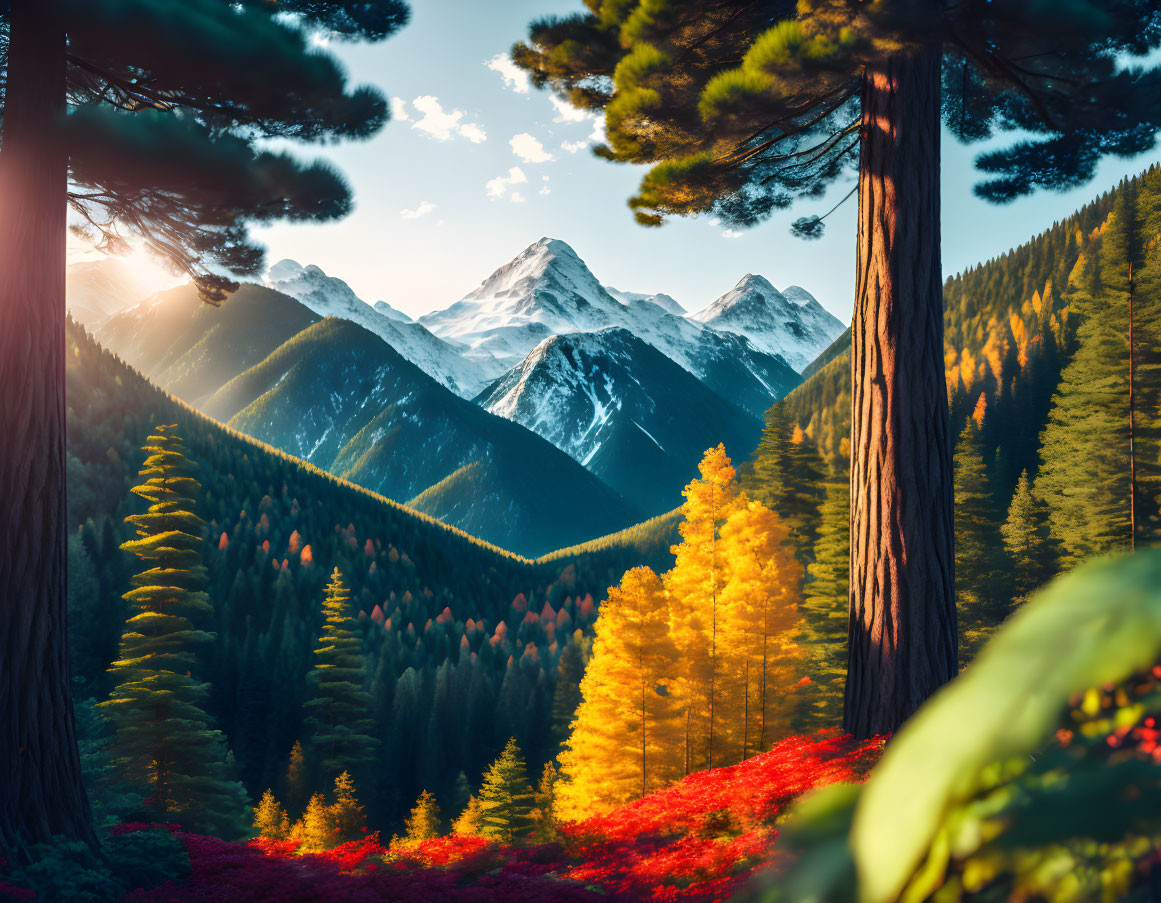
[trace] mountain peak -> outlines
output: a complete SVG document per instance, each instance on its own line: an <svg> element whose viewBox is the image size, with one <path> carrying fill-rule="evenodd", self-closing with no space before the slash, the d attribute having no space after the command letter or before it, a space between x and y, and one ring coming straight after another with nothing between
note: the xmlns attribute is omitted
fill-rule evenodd
<svg viewBox="0 0 1161 903"><path fill-rule="evenodd" d="M769 292L780 294L771 282L763 276L750 273L746 273L738 282L735 286L735 290L742 291L752 290L762 292Z"/></svg>
<svg viewBox="0 0 1161 903"><path fill-rule="evenodd" d="M268 270L266 276L267 283L272 283L294 279L304 271L304 267L295 260L288 258L284 258L271 266Z"/></svg>

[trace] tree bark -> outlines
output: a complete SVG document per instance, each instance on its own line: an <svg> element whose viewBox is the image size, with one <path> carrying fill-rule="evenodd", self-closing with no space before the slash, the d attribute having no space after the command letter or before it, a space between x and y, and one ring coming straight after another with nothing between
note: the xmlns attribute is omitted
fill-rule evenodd
<svg viewBox="0 0 1161 903"><path fill-rule="evenodd" d="M65 36L52 0L12 0L10 7L10 47L0 161L0 494L0 607L0 714L0 847L19 857L23 846L60 835L96 844L82 781L71 700L66 615L65 398L65 330L66 154L57 132L65 101Z"/></svg>
<svg viewBox="0 0 1161 903"><path fill-rule="evenodd" d="M956 674L957 640L954 600L953 486L949 416L944 366L942 281L940 251L940 48L932 45L909 55L892 56L865 74L859 188L859 223L856 297L852 329L851 524L849 654L844 716L844 729L861 738L895 731L935 690Z"/></svg>

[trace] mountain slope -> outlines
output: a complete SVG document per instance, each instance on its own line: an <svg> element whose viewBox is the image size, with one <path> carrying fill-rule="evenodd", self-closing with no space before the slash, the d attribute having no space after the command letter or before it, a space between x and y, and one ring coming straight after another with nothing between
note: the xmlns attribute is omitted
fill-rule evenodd
<svg viewBox="0 0 1161 903"><path fill-rule="evenodd" d="M151 381L197 407L230 379L262 360L285 341L320 318L316 314L288 296L257 285L245 284L218 308L201 301L194 286L187 284L158 294L109 318L95 333L99 341L145 374Z"/></svg>
<svg viewBox="0 0 1161 903"><path fill-rule="evenodd" d="M757 443L761 429L760 420L730 404L660 352L625 329L613 328L591 333L578 333L554 337L539 344L520 366L511 370L476 399L484 408L533 430L574 458L648 514L671 509L685 484L696 475L698 462L705 449L723 441L734 455L747 455Z"/></svg>
<svg viewBox="0 0 1161 903"><path fill-rule="evenodd" d="M207 402L206 410L229 421L231 426L340 476L400 501L415 499L414 507L523 555L534 555L614 530L640 519L639 513L580 465L536 435L461 398L430 378L378 337L352 322L330 317L301 332L254 367L234 379ZM423 495L440 483L440 491Z"/></svg>
<svg viewBox="0 0 1161 903"><path fill-rule="evenodd" d="M769 354L780 356L799 373L818 356L844 329L844 324L824 309L810 293L798 286L792 286L780 293L765 277L747 273L731 290L700 311L691 315L692 319L718 330L745 336L758 348Z"/></svg>
<svg viewBox="0 0 1161 903"><path fill-rule="evenodd" d="M285 259L272 266L265 277L268 286L295 298L322 317L335 316L355 322L377 335L404 357L441 383L466 398L476 394L486 381L486 375L461 354L462 348L457 348L438 338L425 328L381 301L372 306L362 301L342 279L329 276L317 266L302 266L293 260Z"/></svg>

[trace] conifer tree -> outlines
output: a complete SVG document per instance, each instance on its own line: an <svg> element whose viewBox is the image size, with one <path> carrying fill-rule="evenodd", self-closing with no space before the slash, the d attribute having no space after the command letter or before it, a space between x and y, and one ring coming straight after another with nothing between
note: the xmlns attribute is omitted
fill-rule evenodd
<svg viewBox="0 0 1161 903"><path fill-rule="evenodd" d="M852 617L845 725L859 737L892 731L957 670L954 600L953 478L944 358L939 212L941 124L965 143L1016 132L1015 141L980 155L976 164L989 177L976 191L998 203L1044 188L1089 180L1102 153L1132 154L1149 148L1161 123L1161 69L1119 67L1125 53L1143 54L1156 42L1161 12L1152 1L1048 3L1002 0L926 3L909 0L778 0L768 3L710 3L703 0L588 0L585 12L532 22L528 41L513 48L513 60L574 105L604 112L607 141L597 152L609 160L652 165L630 205L643 225L660 225L665 216L710 213L734 225L751 226L802 197L814 197L858 169L857 279L852 340ZM806 238L821 235L823 215L797 219L794 229Z"/></svg>
<svg viewBox="0 0 1161 903"><path fill-rule="evenodd" d="M417 800L415 805L406 821L406 843L418 843L439 836L440 832L440 810L435 796L427 790L423 790Z"/></svg>
<svg viewBox="0 0 1161 903"><path fill-rule="evenodd" d="M555 753L562 751L569 734L572 722L582 699L580 686L585 670L584 636L579 629L573 632L561 653L553 695L551 718L551 733Z"/></svg>
<svg viewBox="0 0 1161 903"><path fill-rule="evenodd" d="M327 776L350 770L360 771L371 761L376 742L369 733L372 727L370 695L365 688L365 662L357 632L357 623L348 610L350 596L336 567L326 588L323 606L324 626L315 651L314 665L310 679L313 687L313 696L306 704L306 724L312 732L310 743L317 767Z"/></svg>
<svg viewBox="0 0 1161 903"><path fill-rule="evenodd" d="M524 760L516 741L512 737L485 775L478 799L479 813L478 834L503 844L509 844L528 835L533 827L532 813L534 806L534 795L527 776Z"/></svg>
<svg viewBox="0 0 1161 903"><path fill-rule="evenodd" d="M290 824L288 814L274 796L272 789L268 788L264 793L258 805L254 810L253 826L256 837L273 840L285 840L290 834Z"/></svg>
<svg viewBox="0 0 1161 903"><path fill-rule="evenodd" d="M533 814L534 826L534 838L539 843L547 843L555 841L559 834L557 824L559 817L559 808L557 800L560 775L553 762L549 761L544 765L534 798L535 808Z"/></svg>
<svg viewBox="0 0 1161 903"><path fill-rule="evenodd" d="M474 794L469 796L468 801L463 811L452 824L452 833L461 836L479 836L482 830L481 809L478 797Z"/></svg>
<svg viewBox="0 0 1161 903"><path fill-rule="evenodd" d="M1054 561L1049 536L1045 505L1033 493L1026 469L1021 473L1004 523L1000 529L1011 566L1011 594L1013 602L1022 602L1054 573Z"/></svg>
<svg viewBox="0 0 1161 903"><path fill-rule="evenodd" d="M559 790L559 804L564 819L575 820L587 812L604 811L646 794L683 775L685 758L680 755L684 724L674 698L677 651L669 635L670 605L660 579L646 566L628 571L599 608L592 656L581 684L582 701L560 762L568 780Z"/></svg>
<svg viewBox="0 0 1161 903"><path fill-rule="evenodd" d="M794 642L800 631L799 605L804 570L795 557L787 528L778 515L759 502L742 499L743 503L731 515L721 529L721 552L729 564L729 576L721 595L724 647L720 736L727 761L740 761L766 749L774 739L789 732L788 717L795 685L803 675L806 650Z"/></svg>
<svg viewBox="0 0 1161 903"><path fill-rule="evenodd" d="M974 418L969 418L957 441L954 455L956 547L955 552L957 593L959 598L959 620L965 660L970 659L975 648L1003 618L1005 608L997 599L1002 562L1003 547L998 528L999 517L992 500L988 476L983 459L979 428Z"/></svg>
<svg viewBox="0 0 1161 903"><path fill-rule="evenodd" d="M330 848L333 844L333 827L331 823L331 815L323 794L317 792L311 796L301 820L292 829L292 838L301 841L300 849L305 852L320 852Z"/></svg>
<svg viewBox="0 0 1161 903"><path fill-rule="evenodd" d="M681 607L671 612L671 634L681 660L680 695L685 705L684 720L685 773L689 773L721 763L715 751L715 709L719 701L719 604L721 591L726 582L728 564L719 551L720 528L739 505L736 473L722 444L707 451L699 467L700 478L692 480L683 492L682 521L678 529L683 540L673 547L675 565L664 577L665 588L673 598L681 600Z"/></svg>
<svg viewBox="0 0 1161 903"><path fill-rule="evenodd" d="M222 3L218 0L95 2L8 0L0 5L4 66L0 182L0 315L6 326L0 336L0 496L6 500L5 535L19 529L24 541L0 546L0 592L6 623L24 625L0 653L0 686L10 688L0 705L7 721L0 733L0 847L37 843L59 834L95 843L80 777L71 711L65 624L65 409L64 390L66 217L70 208L100 250L117 253L135 238L195 278L207 298L219 303L236 284L219 273L253 275L262 269L262 247L248 233L248 225L282 219L324 221L344 216L352 207L347 184L325 164L300 162L285 152L262 147L263 138L321 141L372 135L387 120L387 99L376 89L351 87L337 61L312 37L381 40L406 22L407 8L397 0L368 3L333 0Z"/></svg>
<svg viewBox="0 0 1161 903"><path fill-rule="evenodd" d="M1136 209L1123 195L1102 227L1099 249L1094 257L1082 260L1070 284L1069 307L1080 319L1076 352L1063 372L1041 440L1041 468L1036 481L1036 494L1048 503L1051 535L1061 544L1061 565L1067 569L1095 555L1133 546L1133 515L1129 417L1128 274L1134 262L1128 248L1141 242L1129 236L1137 227Z"/></svg>
<svg viewBox="0 0 1161 903"><path fill-rule="evenodd" d="M139 475L145 479L131 491L150 502L147 512L127 517L139 537L121 545L149 566L131 578L131 589L123 596L130 610L117 659L109 669L114 685L109 698L101 704L116 729L111 749L127 782L148 788L146 797L157 818L227 838L244 832L247 803L244 790L228 771L226 739L214 728L202 707L210 688L192 675L198 670L197 649L214 637L197 625L209 619L213 609L205 592L206 574L202 560L205 524L193 511L201 486L193 476L197 466L187 458L174 425L162 425L147 439L147 456Z"/></svg>
<svg viewBox="0 0 1161 903"><path fill-rule="evenodd" d="M846 674L849 621L848 590L849 586L850 537L849 478L844 473L833 473L825 486L826 497L821 509L818 535L804 593L802 645L809 650L811 684L805 694L801 722L804 729L816 727L834 727L841 723L844 679Z"/></svg>
<svg viewBox="0 0 1161 903"><path fill-rule="evenodd" d="M301 742L296 740L291 748L286 777L286 797L288 802L289 812L301 814L304 809L309 797L305 759Z"/></svg>
<svg viewBox="0 0 1161 903"><path fill-rule="evenodd" d="M339 843L358 839L365 833L366 827L364 808L357 800L354 782L349 773L344 771L335 779L334 788L335 802L329 807L329 818L332 831Z"/></svg>
<svg viewBox="0 0 1161 903"><path fill-rule="evenodd" d="M794 420L785 400L778 400L768 410L761 440L752 457L753 464L751 472L741 480L747 494L777 513L788 527L799 561L809 561L816 535L819 510L822 500L823 465L815 447Z"/></svg>

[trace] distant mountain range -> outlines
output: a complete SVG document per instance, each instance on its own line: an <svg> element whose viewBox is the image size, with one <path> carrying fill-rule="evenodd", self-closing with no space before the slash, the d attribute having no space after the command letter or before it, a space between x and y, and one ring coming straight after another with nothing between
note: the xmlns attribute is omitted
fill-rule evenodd
<svg viewBox="0 0 1161 903"><path fill-rule="evenodd" d="M612 531L675 507L705 448L723 441L736 457L748 455L758 441L763 411L800 382L799 371L843 329L803 288L778 290L761 277L748 275L733 289L693 316L668 295L625 292L602 285L568 244L545 237L527 248L460 301L415 321L384 302L364 303L343 280L288 259L271 266L262 285L246 284L218 309L202 304L192 286L182 286L124 306L125 272L80 271L70 281L70 307L101 342L168 391L238 429L316 465L519 553L537 554Z"/></svg>

